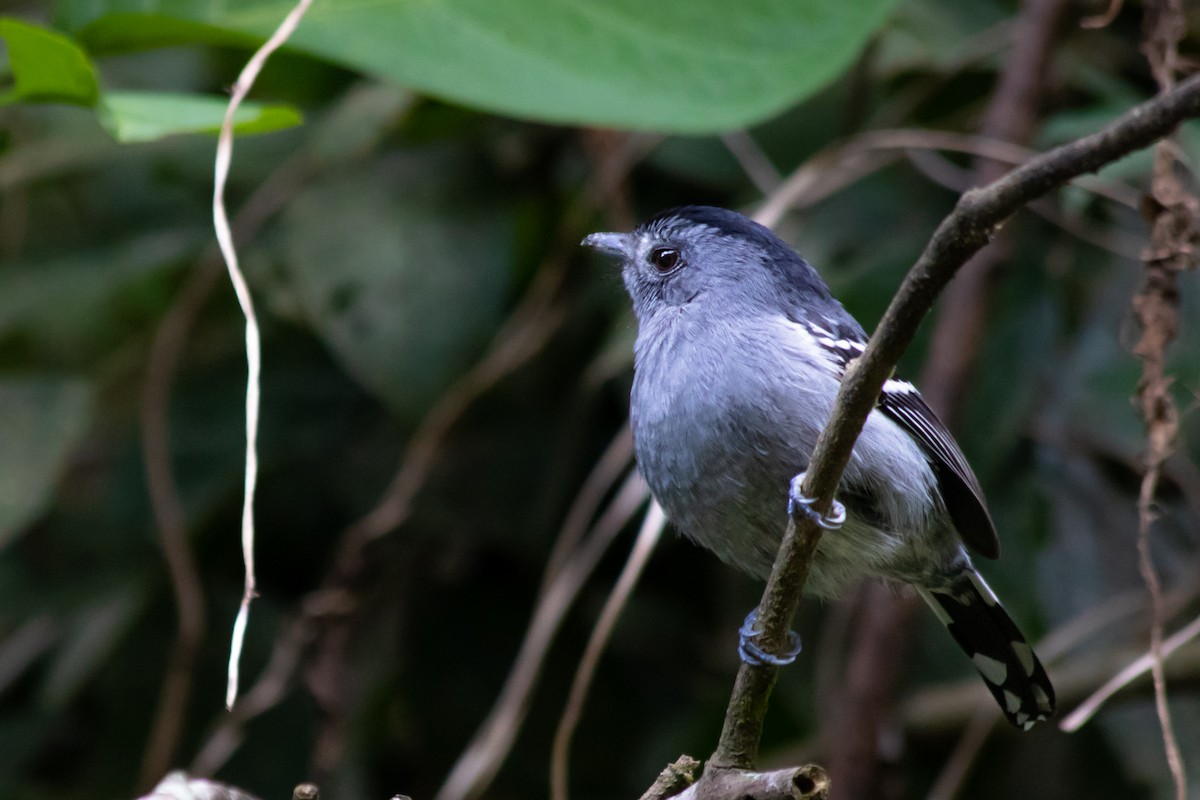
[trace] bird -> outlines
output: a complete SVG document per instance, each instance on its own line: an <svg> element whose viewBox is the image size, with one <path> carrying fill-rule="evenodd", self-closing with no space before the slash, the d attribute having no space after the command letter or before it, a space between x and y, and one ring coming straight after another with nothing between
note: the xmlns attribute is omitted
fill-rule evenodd
<svg viewBox="0 0 1200 800"><path fill-rule="evenodd" d="M630 414L638 469L675 528L728 563L762 580L769 574L789 514L792 479L805 470L818 437L829 418L846 366L866 349L867 333L832 294L816 270L771 230L734 211L695 204L665 210L625 233L602 232L588 235L581 244L617 258L637 323ZM969 657L1008 720L1025 731L1052 715L1056 703L1052 683L1030 645L975 567L968 550L988 559L999 558L999 543L981 486L957 443L912 383L893 377L886 381L855 445L835 496L845 520L829 520L813 559L806 591L817 598L835 599L866 577L915 589ZM739 652L744 660L786 664L788 657L761 653L751 642L753 618L748 618Z"/></svg>

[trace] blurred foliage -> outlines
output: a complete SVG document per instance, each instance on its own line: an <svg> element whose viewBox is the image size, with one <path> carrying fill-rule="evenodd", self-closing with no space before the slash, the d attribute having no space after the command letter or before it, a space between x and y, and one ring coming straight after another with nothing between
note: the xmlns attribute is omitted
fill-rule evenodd
<svg viewBox="0 0 1200 800"><path fill-rule="evenodd" d="M305 24L289 41L293 47L356 70L489 111L548 121L646 127L662 130L708 132L754 122L821 86L844 69L893 4L892 0L805 0L745 0L735 16L722 3L681 0L544 3L540 0L354 3L342 1L315 4ZM97 52L182 41L220 44L268 35L293 5L289 0L255 0L231 4L191 0L150 2L59 0L56 18Z"/></svg>
<svg viewBox="0 0 1200 800"><path fill-rule="evenodd" d="M228 100L217 96L194 96L178 93L102 91L94 67L86 53L66 36L13 18L0 18L0 35L6 42L13 87L0 96L0 105L17 101L69 103L95 107L101 124L117 141L134 142L151 140L174 134L192 132L216 132L220 126ZM235 132L240 133L259 133L277 130L298 124L299 118L295 110L285 106L266 106L250 102L235 114Z"/></svg>
<svg viewBox="0 0 1200 800"><path fill-rule="evenodd" d="M866 130L901 126L974 132L1009 47L1015 6L1000 0L869 2L617 2L346 3L317 2L291 47L268 62L248 118L290 128L237 141L228 204L259 220L240 242L265 327L258 556L260 576L242 673L254 680L301 599L325 577L341 532L377 502L420 422L483 353L541 274L563 269L553 333L544 347L480 395L441 441L407 523L375 548L348 647L337 769L313 775L315 751L330 718L302 679L248 730L218 778L272 798L315 776L330 799L431 795L490 706L514 656L564 512L626 414L632 322L614 271L567 246L591 230L617 228L669 204L706 201L749 210L763 198L719 134L740 126L784 175L826 146ZM8 60L0 138L0 743L0 798L133 797L177 622L143 463L143 395L155 334L213 264L210 225L213 138L169 133L210 129L250 50L291 3L60 2L16 7L0 25ZM1052 215L1024 213L1011 223L1016 243L991 297L987 334L957 433L989 494L1006 557L985 567L990 581L1032 635L1056 629L1141 586L1136 570L1134 502L1143 430L1129 400L1139 375L1126 318L1146 229L1137 213L1075 187L1056 196ZM577 798L635 796L681 751L704 757L714 744L735 666L734 632L759 587L685 543L669 539L651 565L606 654L573 750L572 787ZM171 467L209 613L175 764L186 768L221 718L228 630L241 590L242 324L230 288L218 279L188 331L167 402ZM869 328L956 194L930 180L930 161L899 159L787 217L780 228ZM1121 697L1083 734L1000 732L984 751L964 797L1167 797L1168 783L1150 697L1138 690ZM1138 49L1141 9L1130 4L1107 29L1065 31L1047 88L1041 146L1087 132L1154 91ZM550 740L578 657L621 558L607 557L553 648L527 724L489 797L543 796ZM1197 588L1200 430L1189 413L1163 490L1156 556L1170 586ZM811 657L781 677L769 723L767 748L815 753L817 659L837 642L836 615L809 603L798 620ZM553 123L598 123L666 132L600 208L589 206L589 179L628 140ZM905 697L974 675L931 616L914 650ZM951 732L912 729L898 764L910 797L924 796L958 738ZM1172 367L1181 408L1193 409L1200 384L1200 293L1189 283ZM1195 674L1173 686L1172 703L1194 781L1200 774L1200 698ZM1078 663L1144 644L1143 623L1133 617L1090 638L1072 656ZM1144 189L1149 163L1143 154L1101 173ZM919 372L929 325L901 366ZM945 153L937 175L959 174L967 158ZM1194 161L1198 131L1188 125L1181 140Z"/></svg>

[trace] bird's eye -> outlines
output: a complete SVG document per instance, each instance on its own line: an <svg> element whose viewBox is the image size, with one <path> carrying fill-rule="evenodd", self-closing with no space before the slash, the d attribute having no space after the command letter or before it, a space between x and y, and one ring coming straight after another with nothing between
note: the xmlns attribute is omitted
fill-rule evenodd
<svg viewBox="0 0 1200 800"><path fill-rule="evenodd" d="M678 265L681 259L679 250L672 248L657 248L651 252L649 261L660 272L665 273L670 271Z"/></svg>

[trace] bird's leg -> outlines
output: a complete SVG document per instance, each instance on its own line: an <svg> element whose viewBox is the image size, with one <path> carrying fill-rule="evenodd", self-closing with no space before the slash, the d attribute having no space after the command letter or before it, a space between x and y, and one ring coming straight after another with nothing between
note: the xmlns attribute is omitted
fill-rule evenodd
<svg viewBox="0 0 1200 800"><path fill-rule="evenodd" d="M795 631L788 631L789 650L780 656L765 652L754 640L763 633L755 628L757 617L757 608L748 615L739 631L739 641L738 652L742 661L752 665L765 665L782 666L792 663L801 650L801 639ZM812 508L814 500L802 494L802 485L806 474L802 472L790 482L788 498L788 512L790 517L805 516L811 518L824 530L836 530L842 526L846 518L846 511L843 504L835 500L829 514L821 515Z"/></svg>

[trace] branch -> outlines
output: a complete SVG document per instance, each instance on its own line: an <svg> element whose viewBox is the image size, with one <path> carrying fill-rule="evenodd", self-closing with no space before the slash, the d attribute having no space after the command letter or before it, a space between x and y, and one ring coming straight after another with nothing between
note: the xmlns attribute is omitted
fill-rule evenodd
<svg viewBox="0 0 1200 800"><path fill-rule="evenodd" d="M592 631L570 687L567 703L554 735L550 771L550 800L568 800L569 750L574 733L580 719L596 669L623 610L637 585L638 581L656 546L666 525L665 512L656 502L651 502L634 545L616 584L612 590Z"/></svg>
<svg viewBox="0 0 1200 800"><path fill-rule="evenodd" d="M530 698L539 678L550 644L583 586L616 537L649 496L649 491L638 472L634 470L592 528L590 536L573 552L543 591L518 651L511 670L491 710L455 763L435 796L435 800L469 800L482 795L509 754L530 706Z"/></svg>
<svg viewBox="0 0 1200 800"><path fill-rule="evenodd" d="M1105 702L1120 691L1147 673L1156 669L1160 671L1154 678L1156 695L1158 694L1158 685L1166 682L1163 671L1165 660L1177 650L1200 636L1200 617L1197 617L1170 637L1160 642L1157 648L1139 657L1109 680L1059 724L1060 729L1067 732L1075 732L1090 720Z"/></svg>
<svg viewBox="0 0 1200 800"><path fill-rule="evenodd" d="M829 778L821 767L814 765L801 766L763 773L732 769L706 770L702 780L692 785L675 797L679 800L828 800L830 783Z"/></svg>
<svg viewBox="0 0 1200 800"><path fill-rule="evenodd" d="M831 418L817 443L802 488L818 513L827 514L854 444L886 380L932 304L960 266L991 239L1004 221L1022 206L1076 176L1093 171L1168 134L1183 120L1200 114L1200 76L1194 76L1173 90L1129 111L1104 130L1037 156L988 186L965 193L937 230L893 299L863 355L848 367ZM821 531L815 523L805 518L799 524L790 519L759 607L762 647L780 651L803 591ZM776 667L742 665L738 673L721 737L710 763L718 767L752 768L755 762L769 695L777 672Z"/></svg>
<svg viewBox="0 0 1200 800"><path fill-rule="evenodd" d="M1133 313L1141 328L1141 337L1132 350L1142 360L1143 372L1135 393L1147 430L1148 450L1137 503L1138 519L1137 550L1140 570L1151 600L1150 651L1156 710L1161 729L1166 759L1174 782L1176 800L1186 800L1189 784L1170 714L1163 663L1164 653L1163 633L1165 610L1161 582L1151 554L1151 529L1156 517L1156 498L1163 464L1174 450L1178 432L1179 414L1170 393L1171 378L1165 368L1167 348L1176 336L1179 319L1178 275L1196 266L1196 245L1200 238L1200 201L1186 190L1177 174L1175 150L1169 141L1160 141L1155 150L1151 195L1154 205L1150 244L1144 256L1144 283L1132 301ZM1182 0L1156 0L1146 4L1142 47L1161 92L1169 90L1173 85L1178 61L1178 46L1187 31Z"/></svg>
<svg viewBox="0 0 1200 800"><path fill-rule="evenodd" d="M977 253L962 266L959 279L949 287L934 328L927 357L919 378L926 401L953 431L984 342L991 296L999 266L1010 258L1014 238L1010 232L993 246ZM1067 6L1067 0L1023 0L1013 33L1012 45L983 118L981 133L986 137L1022 145L1032 141L1036 132L1043 92ZM986 716L982 712L974 714L933 787L953 798L998 719L992 709ZM882 644L906 634L913 622L918 601L911 594L902 603L879 601L877 626L882 628L894 620L905 632L877 637ZM986 184L1003 176L1009 166L995 160L975 159L970 185ZM890 653L860 634L864 664L886 663ZM878 725L865 728L859 737L860 747L871 746L874 754L880 734ZM863 785L865 789L849 797L870 797L877 781ZM864 705L850 699L850 710ZM839 775L835 759L833 775Z"/></svg>
<svg viewBox="0 0 1200 800"><path fill-rule="evenodd" d="M696 779L695 774L700 766L700 762L685 754L662 770L652 786L643 794L640 800L663 800L674 796L694 784Z"/></svg>

